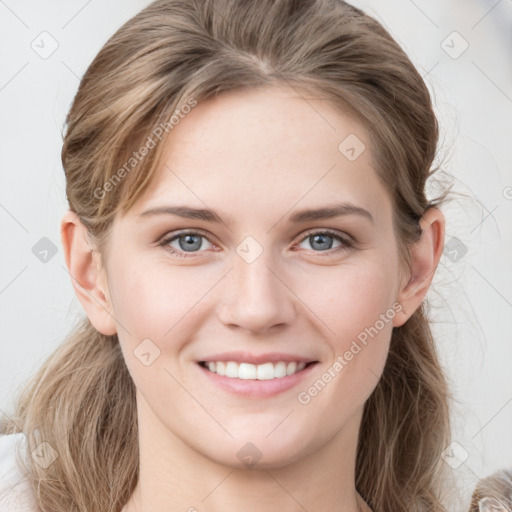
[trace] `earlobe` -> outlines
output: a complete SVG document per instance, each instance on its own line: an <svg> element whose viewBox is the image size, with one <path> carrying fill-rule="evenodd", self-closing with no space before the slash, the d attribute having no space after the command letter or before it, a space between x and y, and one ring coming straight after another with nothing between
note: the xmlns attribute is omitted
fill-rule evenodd
<svg viewBox="0 0 512 512"><path fill-rule="evenodd" d="M424 214L420 220L420 227L422 231L420 239L410 248L411 260L411 267L410 278L401 288L397 300L402 306L401 312L394 317L393 326L398 327L404 324L422 303L429 289L443 251L444 245L445 225L444 216L438 208L431 207Z"/></svg>
<svg viewBox="0 0 512 512"><path fill-rule="evenodd" d="M77 297L94 327L104 335L114 335L117 331L116 324L112 314L112 308L107 285L102 268L99 254L91 245L87 237L87 230L75 212L67 211L61 220L61 239L68 271Z"/></svg>

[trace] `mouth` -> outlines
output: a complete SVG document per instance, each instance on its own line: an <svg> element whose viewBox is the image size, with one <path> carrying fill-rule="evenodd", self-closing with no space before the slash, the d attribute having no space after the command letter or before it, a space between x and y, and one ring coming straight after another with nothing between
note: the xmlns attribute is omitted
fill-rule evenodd
<svg viewBox="0 0 512 512"><path fill-rule="evenodd" d="M220 376L232 379L251 380L270 380L282 378L296 374L317 363L317 361L303 362L305 361L293 361L289 362L285 361L272 362L268 362L261 364L255 364L242 362L240 363L233 361L200 361L198 364L207 370Z"/></svg>
<svg viewBox="0 0 512 512"><path fill-rule="evenodd" d="M308 377L320 361L282 354L269 354L256 356L246 353L222 353L205 360L197 361L197 367L206 379L206 386L214 386L224 392L244 398L261 399L274 396L297 387L300 382Z"/></svg>

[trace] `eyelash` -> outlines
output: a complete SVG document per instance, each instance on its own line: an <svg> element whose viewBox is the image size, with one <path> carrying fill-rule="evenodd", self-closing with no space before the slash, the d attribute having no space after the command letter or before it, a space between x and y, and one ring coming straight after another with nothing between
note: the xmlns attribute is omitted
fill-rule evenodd
<svg viewBox="0 0 512 512"><path fill-rule="evenodd" d="M323 230L314 230L307 232L303 238L298 242L299 244L303 242L314 235L329 235L341 242L341 246L325 251L313 251L323 257L333 256L339 252L355 247L353 241L348 238L341 235L338 232L328 229ZM208 241L208 236L203 232L199 230L186 230L173 234L171 236L167 235L162 238L158 245L165 248L168 251L175 256L184 258L195 257L196 254L204 251L192 252L188 254L186 252L177 250L167 245L171 242L185 235L198 235L207 239Z"/></svg>

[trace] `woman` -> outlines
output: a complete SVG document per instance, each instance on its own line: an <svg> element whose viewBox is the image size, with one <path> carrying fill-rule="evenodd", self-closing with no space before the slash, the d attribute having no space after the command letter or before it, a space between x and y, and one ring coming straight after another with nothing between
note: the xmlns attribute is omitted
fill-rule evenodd
<svg viewBox="0 0 512 512"><path fill-rule="evenodd" d="M445 510L449 478L441 456L449 441L448 391L423 304L444 247L444 218L438 207L445 197L426 199L425 186L436 152L439 131L428 90L410 60L381 24L343 1L196 1L157 0L128 22L106 43L86 72L69 113L62 154L70 210L62 217L62 240L70 278L87 316L39 371L20 398L14 418L2 424L3 443L27 440L23 497L31 490L29 510L101 512L275 510L410 511Z"/></svg>

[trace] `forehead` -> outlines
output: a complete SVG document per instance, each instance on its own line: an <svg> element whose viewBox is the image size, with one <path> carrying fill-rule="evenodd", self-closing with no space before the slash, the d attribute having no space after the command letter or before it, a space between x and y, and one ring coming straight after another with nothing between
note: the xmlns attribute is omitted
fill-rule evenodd
<svg viewBox="0 0 512 512"><path fill-rule="evenodd" d="M257 215L278 208L289 210L294 206L319 206L326 202L349 201L380 214L375 208L392 208L389 199L374 170L369 136L362 123L327 101L303 90L274 86L262 88L224 92L216 97L199 103L172 129L166 143L162 164L145 193L137 202L134 208L136 212L148 206L171 201L201 207L207 205L220 211L236 208Z"/></svg>

